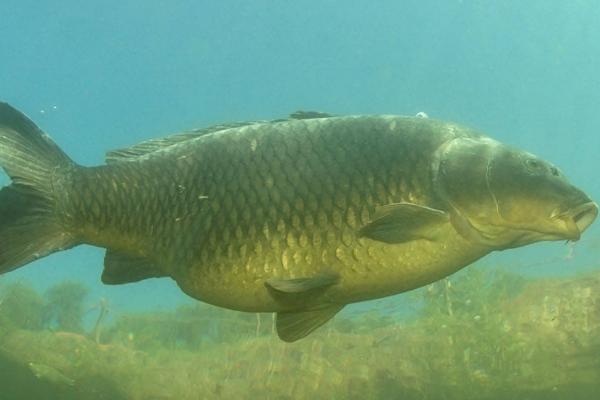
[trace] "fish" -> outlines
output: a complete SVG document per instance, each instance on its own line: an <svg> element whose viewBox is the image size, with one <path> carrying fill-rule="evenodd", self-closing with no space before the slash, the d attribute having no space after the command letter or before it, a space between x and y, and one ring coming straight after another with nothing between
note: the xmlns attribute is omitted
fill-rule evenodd
<svg viewBox="0 0 600 400"><path fill-rule="evenodd" d="M542 241L577 241L598 215L598 204L571 183L556 166L526 151L520 150L460 124L420 116L378 115L336 116L321 112L297 112L285 119L224 124L189 131L107 152L105 165L83 166L76 164L33 121L7 103L0 103L0 164L12 182L0 190L0 273L5 273L52 253L85 243L106 249L101 279L104 284L122 284L166 276L174 280L185 294L204 302L239 311L276 313L276 327L279 338L289 343L303 338L335 316L345 305L405 292L442 279L494 251L515 248Z"/></svg>
<svg viewBox="0 0 600 400"><path fill-rule="evenodd" d="M74 386L76 381L68 377L56 369L48 365L34 362L29 362L28 365L31 371L34 375L37 378L53 384L65 386Z"/></svg>

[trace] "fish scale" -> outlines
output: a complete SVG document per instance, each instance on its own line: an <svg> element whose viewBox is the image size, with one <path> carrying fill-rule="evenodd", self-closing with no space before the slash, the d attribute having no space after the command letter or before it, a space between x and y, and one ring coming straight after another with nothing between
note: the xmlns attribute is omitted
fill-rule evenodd
<svg viewBox="0 0 600 400"><path fill-rule="evenodd" d="M212 304L244 311L277 312L276 329L282 340L294 341L304 337L334 316L347 304L407 291L441 279L494 250L513 248L543 240L577 240L597 216L598 206L586 195L567 181L554 166L526 152L505 145L465 127L431 119L394 116L365 116L335 117L315 112L297 112L288 120L226 124L152 140L107 154L107 165L86 168L73 163L32 121L5 103L0 103L0 163L13 182L0 190L0 274L59 250L86 243L106 248L102 281L114 285L155 277L172 277L186 294Z"/></svg>
<svg viewBox="0 0 600 400"><path fill-rule="evenodd" d="M87 242L149 257L164 269L164 274L188 281L216 280L215 275L226 275L240 263L246 265L245 271L254 275L244 279L260 282L270 276L295 278L323 270L349 267L360 260L370 259L372 264L381 265L371 247L358 244L357 227L370 221L376 206L412 198L427 202L428 176L427 168L410 181L404 177L412 174L409 153L389 132L389 122L368 117L306 120L249 126L197 138L136 160L83 170L72 185L93 192L94 182L121 181L127 176L127 188L106 186L98 193L85 197L76 220L94 228ZM95 237L99 223L102 228L113 217L116 229L105 229L110 238ZM127 232L126 247L119 247L118 231ZM100 217L98 206L99 202L108 204ZM411 119L405 118L398 121L411 127ZM200 195L208 197L205 202L194 201ZM369 140L369 136L379 136L384 140ZM304 237L303 247L296 238ZM304 204L301 208L295 207L299 200ZM361 266L353 266L353 271L362 270ZM193 238L176 241L177 237ZM260 252L255 251L260 241Z"/></svg>

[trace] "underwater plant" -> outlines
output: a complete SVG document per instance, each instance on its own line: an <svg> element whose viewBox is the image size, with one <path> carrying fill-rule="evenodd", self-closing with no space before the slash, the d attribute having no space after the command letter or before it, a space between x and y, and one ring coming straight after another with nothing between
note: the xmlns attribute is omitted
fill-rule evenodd
<svg viewBox="0 0 600 400"><path fill-rule="evenodd" d="M104 323L109 312L109 307L107 298L102 297L97 305L93 306L92 309L98 308L99 313L93 328L92 333L94 340L99 345L101 341L101 335L104 327Z"/></svg>
<svg viewBox="0 0 600 400"><path fill-rule="evenodd" d="M464 316L477 319L488 313L500 303L519 294L528 282L526 278L503 269L480 265L476 267L468 267L450 277L434 283L416 291L414 295L422 301L422 314L429 315Z"/></svg>
<svg viewBox="0 0 600 400"><path fill-rule="evenodd" d="M270 324L265 324L261 326L257 317L251 314L233 311L224 311L212 306L200 304L183 305L171 312L154 312L127 314L119 316L113 326L108 329L106 334L107 340L131 344L137 349L149 350L159 348L196 350L205 343L213 343L230 342L246 339L250 334L270 335L272 329Z"/></svg>
<svg viewBox="0 0 600 400"><path fill-rule="evenodd" d="M12 283L2 288L0 295L1 302L0 307L0 324L5 327L11 327L23 329L38 330L43 328L44 302L41 296L29 285L22 283Z"/></svg>
<svg viewBox="0 0 600 400"><path fill-rule="evenodd" d="M82 322L84 311L83 303L89 291L82 283L71 281L66 281L49 288L45 295L46 303L45 309L46 313L45 318L49 327L72 332L79 332L83 331Z"/></svg>
<svg viewBox="0 0 600 400"><path fill-rule="evenodd" d="M0 382L8 393L55 393L59 399L183 399L266 398L290 399L303 398L350 399L457 400L529 399L533 400L592 399L600 388L600 273L561 279L529 279L490 266L468 269L446 281L397 300L402 303L413 301L418 310L408 318L403 319L378 307L343 314L341 318L303 341L291 344L278 341L271 316L222 311L204 304L185 305L171 311L122 315L107 327L100 340L69 332L36 331L14 329L0 335L0 371L11 370L9 380L0 373ZM21 288L14 293L36 297L38 312L42 303L35 291ZM0 290L0 299L17 299ZM101 304L101 325L105 324L102 309L106 302ZM5 311L3 303L0 307L0 316Z"/></svg>

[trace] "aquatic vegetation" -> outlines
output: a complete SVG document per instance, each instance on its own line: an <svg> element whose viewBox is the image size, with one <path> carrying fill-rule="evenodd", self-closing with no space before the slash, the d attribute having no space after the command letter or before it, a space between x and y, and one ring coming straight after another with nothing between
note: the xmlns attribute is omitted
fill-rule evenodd
<svg viewBox="0 0 600 400"><path fill-rule="evenodd" d="M249 333L264 334L271 332L271 327L260 327L259 318L255 314L224 310L204 304L199 303L194 305L186 305L178 307L174 312L149 313L122 315L106 333L107 340L129 345L137 349L150 350L158 348L196 350L204 343L218 343L246 339Z"/></svg>
<svg viewBox="0 0 600 400"><path fill-rule="evenodd" d="M31 397L44 388L47 398L183 399L256 398L291 399L300 398L438 400L529 398L533 399L590 399L600 387L600 272L572 278L531 280L490 267L478 266L397 300L414 302L420 311L409 318L399 318L378 308L355 315L348 313L308 338L292 344L284 343L277 339L271 315L228 312L202 304L183 306L171 312L122 315L107 327L100 344L92 337L75 333L14 329L0 337L0 368L11 371L9 380L0 374L0 383L7 393L25 393Z"/></svg>
<svg viewBox="0 0 600 400"><path fill-rule="evenodd" d="M493 268L489 266L478 266L474 268L469 267L455 274L451 277L438 281L415 293L423 302L422 314L434 316L453 316L477 319L487 315L491 309L495 309L499 304L521 292L528 282L521 276L506 271L500 268Z"/></svg>
<svg viewBox="0 0 600 400"><path fill-rule="evenodd" d="M103 331L104 322L109 312L109 307L108 302L106 298L101 298L98 304L91 308L98 308L99 312L92 332L94 339L97 344L100 344L101 340L101 335Z"/></svg>
<svg viewBox="0 0 600 400"><path fill-rule="evenodd" d="M50 288L45 294L46 302L45 310L46 312L45 317L48 325L56 329L74 332L82 332L82 322L84 311L83 302L87 295L89 290L79 282L67 281L58 284Z"/></svg>
<svg viewBox="0 0 600 400"><path fill-rule="evenodd" d="M2 302L0 306L0 326L5 327L10 327L33 330L37 330L42 329L44 322L44 299L30 286L23 283L12 283L2 288L0 295Z"/></svg>

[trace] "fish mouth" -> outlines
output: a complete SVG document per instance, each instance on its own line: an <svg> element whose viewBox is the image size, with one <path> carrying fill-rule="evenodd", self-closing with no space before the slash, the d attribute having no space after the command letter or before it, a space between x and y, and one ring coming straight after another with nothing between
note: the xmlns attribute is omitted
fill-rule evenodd
<svg viewBox="0 0 600 400"><path fill-rule="evenodd" d="M573 241L576 241L580 239L582 233L591 225L598 215L598 205L594 202L587 202L585 203L570 209L553 217L553 219L561 221L564 228L566 239Z"/></svg>

